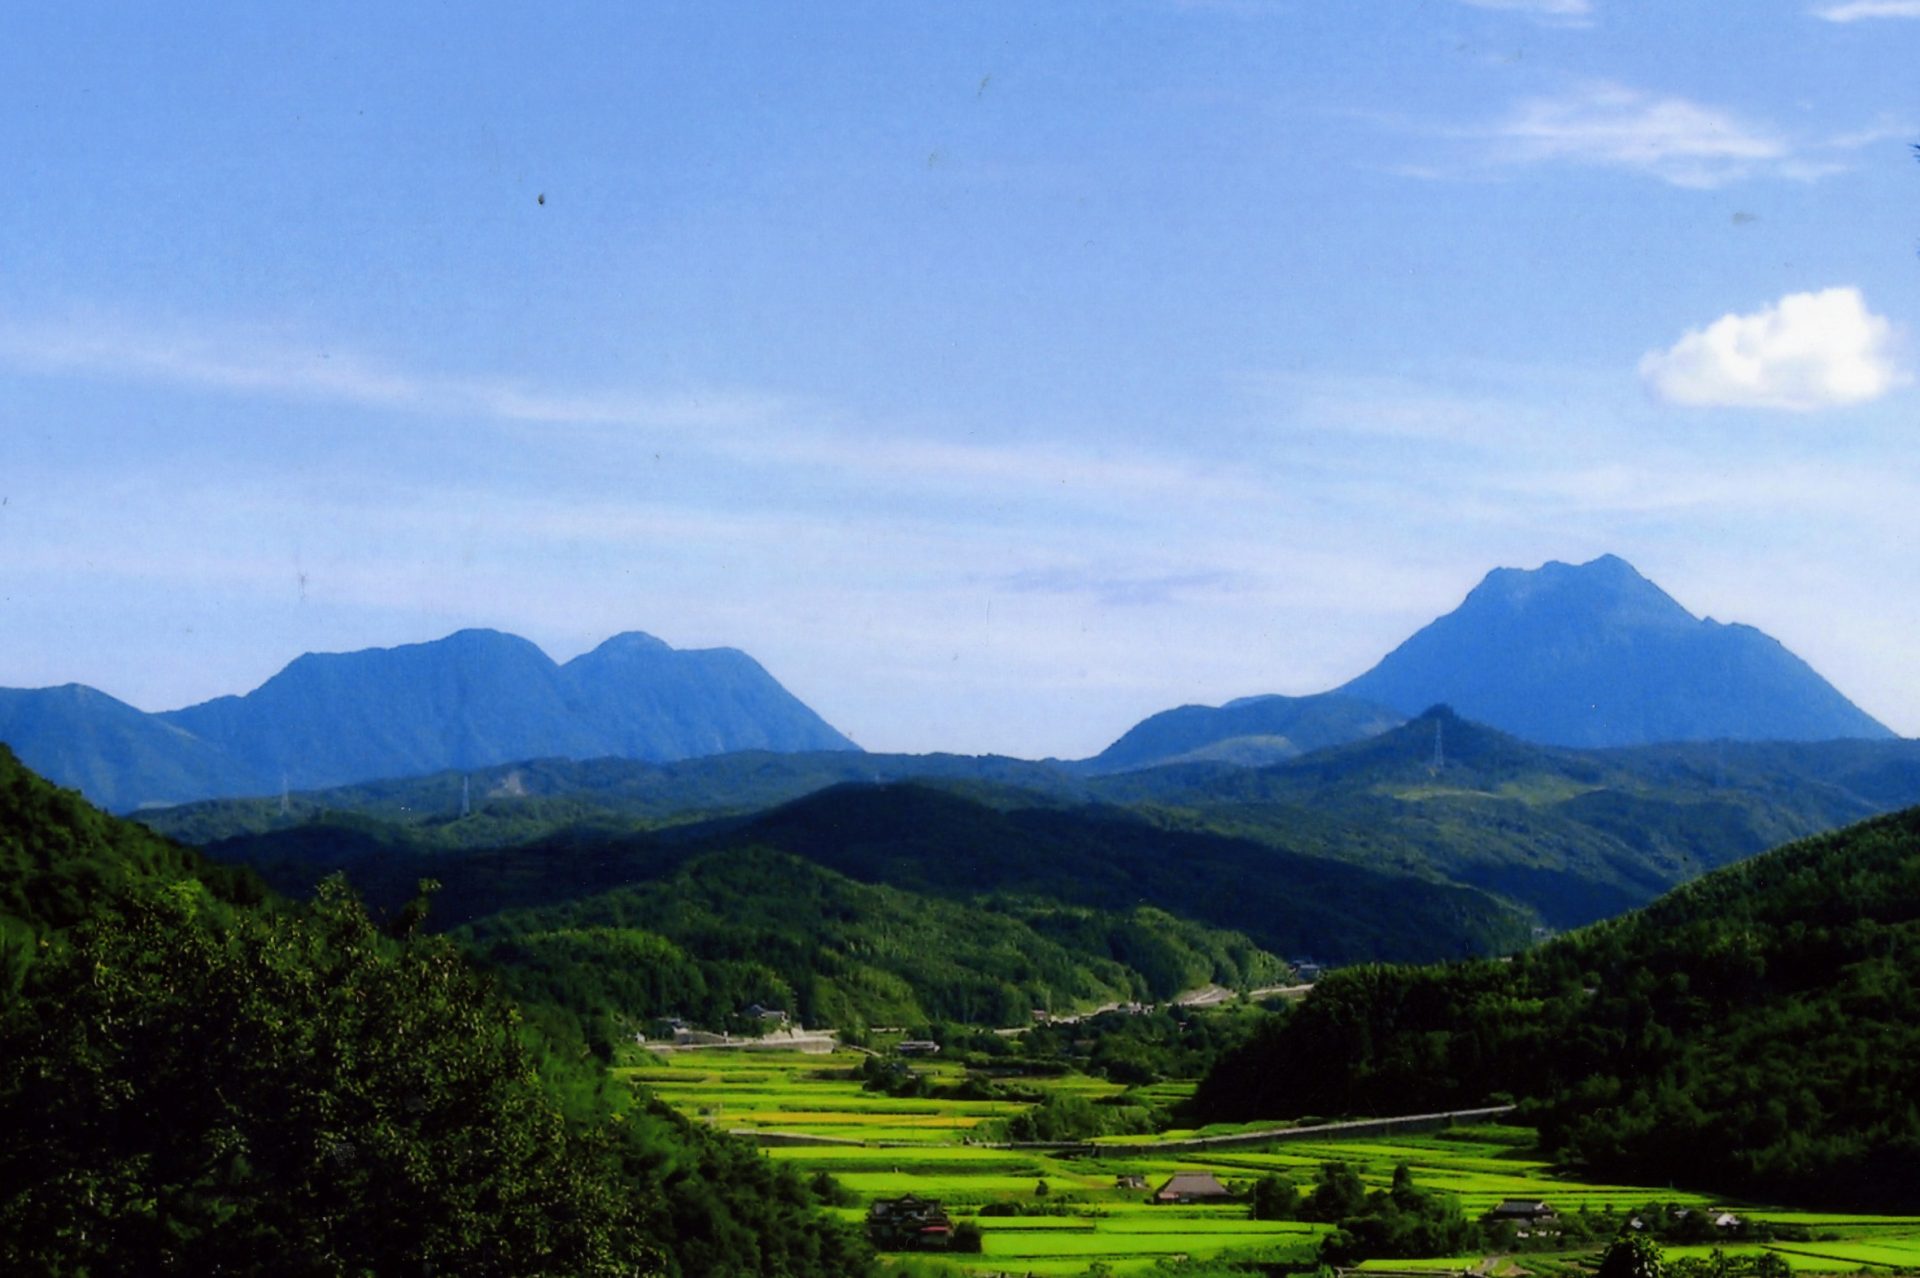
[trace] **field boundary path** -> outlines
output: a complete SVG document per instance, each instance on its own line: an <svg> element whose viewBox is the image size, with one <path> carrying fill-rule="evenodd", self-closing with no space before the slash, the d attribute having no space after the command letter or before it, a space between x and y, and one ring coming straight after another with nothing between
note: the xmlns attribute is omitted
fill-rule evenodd
<svg viewBox="0 0 1920 1278"><path fill-rule="evenodd" d="M1165 1152L1184 1152L1252 1146L1287 1141L1366 1137L1401 1132L1416 1132L1442 1129L1456 1122L1493 1119L1515 1111L1512 1104L1423 1114L1363 1119L1308 1126L1282 1127L1253 1131L1145 1142L1008 1142L994 1147L1088 1155L1144 1156Z"/></svg>

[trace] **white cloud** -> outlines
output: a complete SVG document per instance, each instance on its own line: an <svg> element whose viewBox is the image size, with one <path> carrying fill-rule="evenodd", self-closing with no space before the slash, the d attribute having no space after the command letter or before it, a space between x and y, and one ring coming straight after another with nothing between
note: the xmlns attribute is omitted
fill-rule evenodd
<svg viewBox="0 0 1920 1278"><path fill-rule="evenodd" d="M1639 371L1656 396L1669 403L1691 406L1733 406L1808 411L1860 403L1878 398L1906 379L1890 355L1891 324L1869 311L1856 287L1835 287L1815 293L1794 293L1750 315L1729 313L1703 328L1690 330L1668 350L1648 353L1640 362Z"/></svg>
<svg viewBox="0 0 1920 1278"><path fill-rule="evenodd" d="M1920 0L1848 0L1848 2L1822 6L1813 10L1815 15L1830 22L1849 23L1865 19L1886 18L1920 18Z"/></svg>
<svg viewBox="0 0 1920 1278"><path fill-rule="evenodd" d="M1787 139L1727 112L1677 96L1662 96L1606 81L1558 97L1526 99L1491 130L1498 161L1509 163L1563 162L1636 171L1682 187L1713 188L1746 177L1763 174L1806 178L1822 175L1829 167L1807 164Z"/></svg>

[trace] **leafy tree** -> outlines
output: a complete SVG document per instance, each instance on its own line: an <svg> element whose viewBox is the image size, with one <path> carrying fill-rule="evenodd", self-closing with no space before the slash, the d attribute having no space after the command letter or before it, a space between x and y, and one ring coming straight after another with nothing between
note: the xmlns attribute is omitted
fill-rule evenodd
<svg viewBox="0 0 1920 1278"><path fill-rule="evenodd" d="M1290 1179L1278 1173L1269 1173L1255 1181L1252 1192L1251 1214L1255 1220L1291 1220L1299 1211L1299 1199L1294 1185Z"/></svg>
<svg viewBox="0 0 1920 1278"><path fill-rule="evenodd" d="M1303 1212L1304 1217L1311 1220L1335 1223L1359 1213L1365 1206L1366 1190L1357 1173L1344 1162L1323 1162L1319 1167L1315 1185L1308 1195Z"/></svg>
<svg viewBox="0 0 1920 1278"><path fill-rule="evenodd" d="M271 1271L292 1274L438 1269L472 1274L614 1274L661 1267L602 1142L571 1127L547 1091L513 1021L446 942L397 946L379 933L341 884L327 887L311 911L214 916L202 885L182 879L91 917L32 967L22 995L0 1019L0 1125L14 1135L0 1151L0 1257L10 1272L115 1271L136 1256L148 1274Z"/></svg>
<svg viewBox="0 0 1920 1278"><path fill-rule="evenodd" d="M977 1254L983 1251L984 1235L979 1226L971 1221L963 1220L954 1225L950 1239L949 1246L952 1251L965 1254Z"/></svg>
<svg viewBox="0 0 1920 1278"><path fill-rule="evenodd" d="M1608 1248L1603 1257L1598 1273L1598 1278L1663 1278L1664 1264L1661 1249L1653 1240L1639 1233L1627 1232L1618 1237Z"/></svg>

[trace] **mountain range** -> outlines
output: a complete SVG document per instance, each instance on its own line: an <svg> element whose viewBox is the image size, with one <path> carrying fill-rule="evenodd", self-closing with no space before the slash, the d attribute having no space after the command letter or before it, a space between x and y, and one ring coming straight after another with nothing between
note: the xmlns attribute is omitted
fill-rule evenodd
<svg viewBox="0 0 1920 1278"><path fill-rule="evenodd" d="M300 657L253 692L151 715L90 688L0 689L0 735L30 766L120 812L222 796L271 794L543 759L672 761L743 751L806 752L858 750L745 654L729 648L681 652L644 633L624 633L561 666L527 640L494 631L467 630L427 644ZM1089 777L1162 766L1212 763L1257 768L1386 732L1437 704L1529 742L1576 747L1634 746L1656 742L1887 739L1894 735L1776 641L1751 627L1697 618L1623 560L1607 555L1585 564L1494 570L1452 611L1419 630L1367 672L1330 692L1309 696L1252 696L1219 707L1185 706L1150 716L1074 771Z"/></svg>
<svg viewBox="0 0 1920 1278"><path fill-rule="evenodd" d="M543 757L619 757L658 761L743 750L857 750L856 746L783 688L752 658L734 649L678 650L642 632L620 634L562 666L524 638L489 630L465 630L433 642L339 654L306 654L250 693L150 715L84 686L0 691L0 735L28 766L114 810L130 810L222 795L274 793L288 786L317 787Z"/></svg>

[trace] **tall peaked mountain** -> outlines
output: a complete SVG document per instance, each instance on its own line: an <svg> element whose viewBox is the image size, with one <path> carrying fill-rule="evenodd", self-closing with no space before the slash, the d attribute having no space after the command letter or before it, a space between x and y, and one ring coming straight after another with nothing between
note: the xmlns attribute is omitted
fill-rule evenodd
<svg viewBox="0 0 1920 1278"><path fill-rule="evenodd" d="M29 765L117 810L293 786L316 787L547 757L586 758L614 756L658 762L740 750L804 751L857 749L745 654L731 649L679 651L648 635L628 632L561 666L525 639L489 630L466 630L433 642L339 654L306 654L245 696L230 696L151 716L90 689L0 690L0 733Z"/></svg>
<svg viewBox="0 0 1920 1278"><path fill-rule="evenodd" d="M1455 610L1422 628L1369 671L1336 690L1411 714L1444 702L1466 717L1541 743L1589 747L1695 740L1814 740L1893 737L1891 731L1851 703L1802 660L1756 628L1695 617L1625 561L1611 554L1578 566L1553 561L1536 570L1496 569Z"/></svg>

